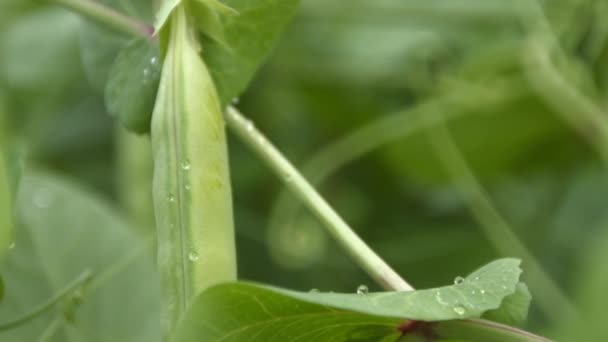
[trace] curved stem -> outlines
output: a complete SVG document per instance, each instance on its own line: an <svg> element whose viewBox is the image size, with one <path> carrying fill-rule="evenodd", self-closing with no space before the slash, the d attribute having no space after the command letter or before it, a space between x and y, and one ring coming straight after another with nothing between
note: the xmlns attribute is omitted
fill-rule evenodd
<svg viewBox="0 0 608 342"><path fill-rule="evenodd" d="M114 10L106 6L91 0L51 0L60 5L111 28L124 33L145 38L151 38L154 32L153 27L134 18Z"/></svg>
<svg viewBox="0 0 608 342"><path fill-rule="evenodd" d="M64 298L79 288L92 277L92 273L89 271L84 271L83 273L48 300L30 312L10 322L0 323L0 331L9 330L28 322L51 309Z"/></svg>
<svg viewBox="0 0 608 342"><path fill-rule="evenodd" d="M326 226L328 230L333 236L371 277L387 290L406 291L413 290L413 287L406 282L360 238L286 158L255 127L252 122L244 117L234 107L228 107L226 115L227 125L263 160L267 163L293 193L309 207Z"/></svg>
<svg viewBox="0 0 608 342"><path fill-rule="evenodd" d="M512 84L516 81L506 79L502 79L493 86L481 89L470 87L460 87L456 90L424 103L378 119L352 132L330 144L312 157L301 168L302 172L313 186L317 186L346 165L388 144L403 140L428 128L439 122L426 114L438 105L453 109L447 112L442 120L453 121L470 114L471 111L483 106L494 105L521 97L522 93ZM270 221L271 227L291 227L288 223L294 220L300 208L300 203L292 201L288 191L284 190L279 196L273 208ZM459 111L454 108L463 107Z"/></svg>

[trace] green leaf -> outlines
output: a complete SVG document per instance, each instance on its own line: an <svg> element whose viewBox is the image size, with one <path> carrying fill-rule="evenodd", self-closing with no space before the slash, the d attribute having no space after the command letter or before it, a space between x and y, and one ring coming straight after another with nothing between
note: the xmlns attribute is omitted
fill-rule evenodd
<svg viewBox="0 0 608 342"><path fill-rule="evenodd" d="M397 328L403 320L396 318L378 317L366 314L345 311L292 298L276 290L243 283L234 283L213 287L200 295L190 311L178 327L176 335L170 340L173 342L214 341L237 342L245 341L254 342L288 342L299 338L303 341L377 341L392 335L394 342L400 334Z"/></svg>
<svg viewBox="0 0 608 342"><path fill-rule="evenodd" d="M156 45L145 39L138 39L133 41L121 51L111 69L105 93L105 101L108 111L113 115L128 129L137 133L147 133L150 129L150 123L159 82L161 69L159 51Z"/></svg>
<svg viewBox="0 0 608 342"><path fill-rule="evenodd" d="M486 265L465 278L457 278L456 284L435 289L406 292L393 292L364 294L304 293L243 283L224 284L212 288L201 294L178 328L174 342L197 341L293 341L297 340L334 341L370 341L395 337L400 324L406 319L421 321L440 321L480 317L485 312L499 308L504 299L515 292L521 272L519 259L501 259Z"/></svg>
<svg viewBox="0 0 608 342"><path fill-rule="evenodd" d="M86 76L89 82L95 90L101 93L104 91L110 70L119 51L129 43L131 37L121 32L106 28L95 22L89 22L81 29L80 42L81 58ZM129 16L137 18L145 22L149 22L153 17L151 5L151 1L145 0L104 0L99 2Z"/></svg>
<svg viewBox="0 0 608 342"><path fill-rule="evenodd" d="M182 0L162 0L161 5L156 15L155 24L155 31L158 32L163 28L169 17L173 11Z"/></svg>
<svg viewBox="0 0 608 342"><path fill-rule="evenodd" d="M434 321L469 318L477 318L487 311L499 308L504 298L514 293L522 271L519 267L521 261L516 259L502 259L493 262L483 267L464 278L456 278L456 284L433 289L404 292L394 292L372 293L365 295L326 293L304 293L285 290L277 290L291 297L322 305L369 314L390 317L400 317L424 321Z"/></svg>
<svg viewBox="0 0 608 342"><path fill-rule="evenodd" d="M517 286L515 293L505 297L499 308L494 310L489 311L483 314L482 318L512 326L521 325L527 319L528 313L532 298L532 296L525 284L520 282Z"/></svg>
<svg viewBox="0 0 608 342"><path fill-rule="evenodd" d="M223 105L230 103L233 98L238 96L244 91L262 62L267 56L278 39L281 33L296 11L298 0L227 0L223 3L240 14L221 17L225 39L229 48L213 39L203 39L203 58L210 70L215 82ZM194 18L202 21L205 18Z"/></svg>
<svg viewBox="0 0 608 342"><path fill-rule="evenodd" d="M127 341L159 341L159 293L154 259L149 257L148 244L138 239L106 203L90 193L56 176L36 174L25 176L22 180L17 208L20 225L17 231L16 245L0 268L5 281L7 296L0 308L0 324L11 321L23 315L47 300L87 270L93 271L93 278L83 289L82 294L74 293L69 301L14 329L0 332L0 341L35 341L58 320L72 317L68 324L60 324L55 333L46 341L89 341L94 342Z"/></svg>

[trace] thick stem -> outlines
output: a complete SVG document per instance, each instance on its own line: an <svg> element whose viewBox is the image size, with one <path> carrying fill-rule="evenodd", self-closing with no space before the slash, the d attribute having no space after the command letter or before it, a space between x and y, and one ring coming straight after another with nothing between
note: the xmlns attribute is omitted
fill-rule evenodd
<svg viewBox="0 0 608 342"><path fill-rule="evenodd" d="M129 16L123 14L103 5L91 0L51 0L58 4L82 15L115 30L131 35L147 38L151 38L154 32L153 27Z"/></svg>
<svg viewBox="0 0 608 342"><path fill-rule="evenodd" d="M252 122L244 117L234 107L228 107L226 115L227 124L261 159L265 161L300 200L322 220L330 233L366 272L376 281L386 289L400 291L408 291L414 289L405 281L360 238L298 171L255 127Z"/></svg>

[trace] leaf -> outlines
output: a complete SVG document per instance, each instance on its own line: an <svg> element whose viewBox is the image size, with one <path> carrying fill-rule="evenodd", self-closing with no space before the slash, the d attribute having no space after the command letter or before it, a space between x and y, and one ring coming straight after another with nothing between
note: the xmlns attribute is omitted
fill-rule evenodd
<svg viewBox="0 0 608 342"><path fill-rule="evenodd" d="M457 284L434 289L405 292L394 292L363 294L306 293L242 283L218 285L201 294L179 326L173 342L200 341L288 341L303 340L326 341L372 341L399 336L398 329L405 319L420 321L439 321L480 317L486 311L496 309L500 306L504 298L514 293L521 273L520 261L515 259L503 259L488 264L465 278L458 279Z"/></svg>
<svg viewBox="0 0 608 342"><path fill-rule="evenodd" d="M226 42L229 48L227 48L213 39L203 39L203 58L210 70L215 82L223 105L230 103L234 97L238 96L244 91L262 62L267 56L278 39L281 33L296 11L298 0L225 0L224 4L239 13L238 15L226 16L221 17Z"/></svg>
<svg viewBox="0 0 608 342"><path fill-rule="evenodd" d="M517 285L515 293L505 297L498 309L492 310L485 313L481 316L485 319L513 326L521 325L527 318L532 296L525 284L520 282Z"/></svg>
<svg viewBox="0 0 608 342"><path fill-rule="evenodd" d="M81 57L86 77L94 89L102 94L105 89L110 69L119 51L130 42L130 37L124 33L109 29L100 25L95 22L89 22L81 29L80 42ZM100 2L112 8L129 16L137 18L145 22L149 22L153 17L151 5L151 1L145 0L104 0Z"/></svg>
<svg viewBox="0 0 608 342"><path fill-rule="evenodd" d="M93 342L128 341L159 341L159 292L154 260L149 257L148 245L136 237L106 203L90 193L58 177L45 174L38 173L25 176L22 180L17 208L20 225L17 231L16 245L0 268L5 281L7 295L0 309L0 323L10 321L28 312L45 301L86 270L93 271L93 278L83 290L79 305L66 303L13 330L0 332L0 341L34 341L56 321L73 309L73 319L67 324L61 324L55 334L47 341L89 341Z"/></svg>
<svg viewBox="0 0 608 342"><path fill-rule="evenodd" d="M147 133L150 129L150 123L160 79L161 67L158 47L145 39L138 39L133 41L119 53L110 71L105 93L105 103L110 114L116 116L121 123L128 129L137 133Z"/></svg>
<svg viewBox="0 0 608 342"><path fill-rule="evenodd" d="M247 341L252 342L284 342L293 341L298 338L303 341L377 341L392 335L395 341L400 334L397 328L403 320L396 318L379 317L355 312L339 311L329 307L292 298L280 292L271 289L243 283L233 283L214 287L201 294L178 328L172 342L214 341L235 342Z"/></svg>
<svg viewBox="0 0 608 342"><path fill-rule="evenodd" d="M487 311L499 308L504 298L514 293L522 271L519 267L521 261L516 259L502 259L493 262L483 267L464 278L457 278L458 284L432 289L407 292L394 292L372 293L365 295L325 293L304 293L285 290L277 290L291 297L322 305L369 314L390 317L399 317L424 321L434 321L469 318L477 318Z"/></svg>
<svg viewBox="0 0 608 342"><path fill-rule="evenodd" d="M161 6L156 15L155 24L154 23L155 28L155 32L159 32L163 28L169 17L173 11L182 0L162 0Z"/></svg>

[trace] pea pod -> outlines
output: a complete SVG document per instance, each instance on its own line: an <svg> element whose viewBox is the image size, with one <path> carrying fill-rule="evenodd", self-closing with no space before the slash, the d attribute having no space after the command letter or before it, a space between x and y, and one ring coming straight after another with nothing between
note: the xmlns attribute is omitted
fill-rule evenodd
<svg viewBox="0 0 608 342"><path fill-rule="evenodd" d="M166 27L168 40L159 89L152 119L152 143L155 166L154 177L154 202L157 225L158 247L158 259L161 281L163 316L163 330L167 337L179 318L200 292L211 285L236 279L236 261L227 147L223 118L218 95L208 70L198 53L198 42L194 41L193 26L188 21L184 7L181 3L171 15L170 21Z"/></svg>

